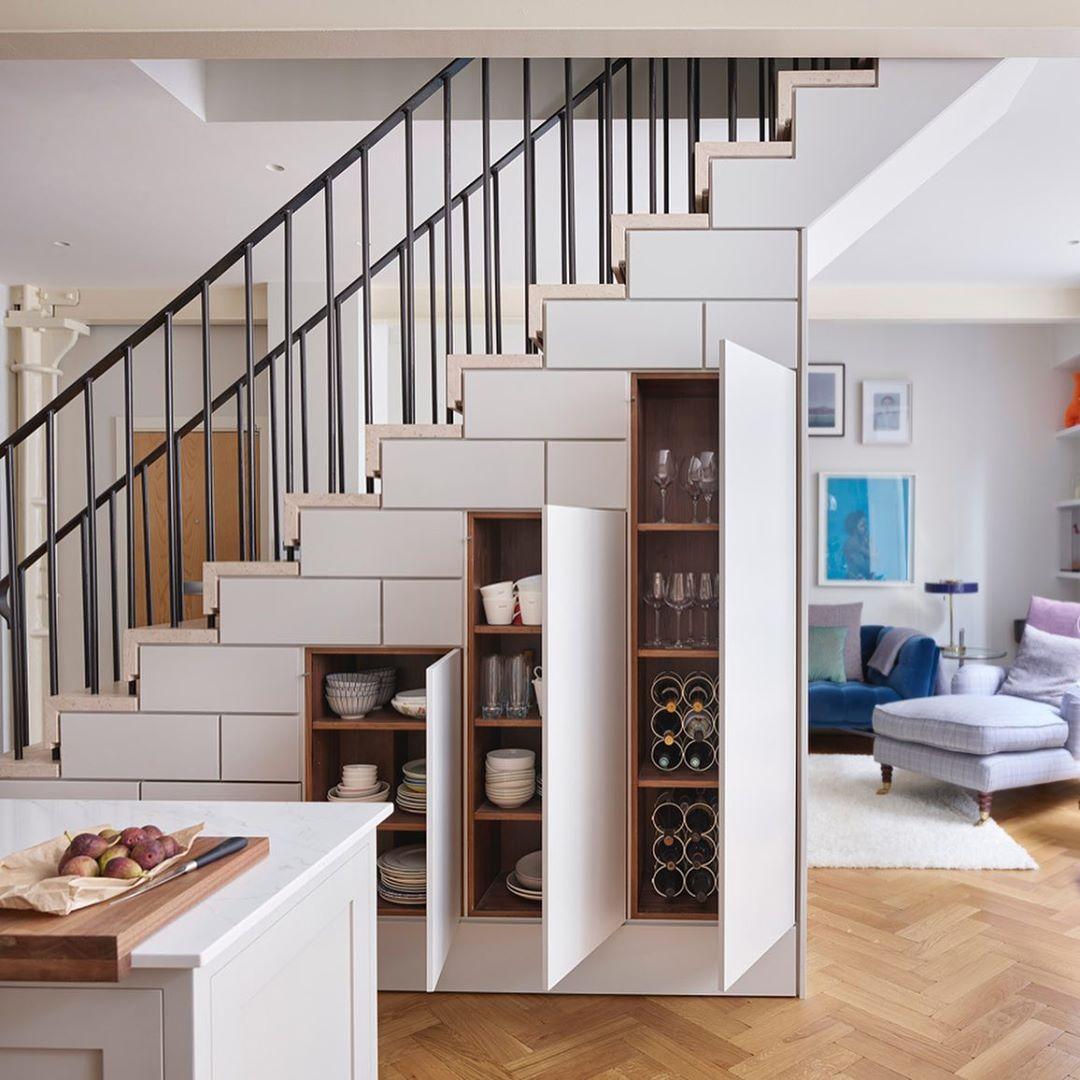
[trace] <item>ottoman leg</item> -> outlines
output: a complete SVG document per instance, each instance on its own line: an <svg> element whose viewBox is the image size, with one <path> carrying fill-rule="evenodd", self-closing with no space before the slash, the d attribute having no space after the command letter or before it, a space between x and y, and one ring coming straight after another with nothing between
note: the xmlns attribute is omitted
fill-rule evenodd
<svg viewBox="0 0 1080 1080"><path fill-rule="evenodd" d="M877 795L884 795L889 793L892 783L893 765L881 764L881 772L882 782L881 786L877 791Z"/></svg>
<svg viewBox="0 0 1080 1080"><path fill-rule="evenodd" d="M992 800L992 793L986 792L979 792L977 797L980 814L979 819L976 825L982 825L989 819Z"/></svg>

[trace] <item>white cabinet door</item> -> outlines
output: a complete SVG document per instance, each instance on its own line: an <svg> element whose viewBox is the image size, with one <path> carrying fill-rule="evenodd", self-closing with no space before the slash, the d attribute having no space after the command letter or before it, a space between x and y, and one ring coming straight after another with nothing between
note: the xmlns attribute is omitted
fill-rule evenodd
<svg viewBox="0 0 1080 1080"><path fill-rule="evenodd" d="M625 922L626 745L626 623L625 514L621 511L546 506L543 511L544 617L543 654L545 702L542 745L543 807L543 922L544 986L550 990Z"/></svg>
<svg viewBox="0 0 1080 1080"><path fill-rule="evenodd" d="M721 584L719 809L720 817L719 911L721 976L725 991L795 924L797 703L796 494L796 376L793 371L729 342L720 343L720 422L722 457L720 552Z"/></svg>
<svg viewBox="0 0 1080 1080"><path fill-rule="evenodd" d="M461 650L454 650L429 667L426 674L427 704L426 744L427 778L427 928L427 991L434 991L450 948L459 919L461 895L461 709L462 693Z"/></svg>

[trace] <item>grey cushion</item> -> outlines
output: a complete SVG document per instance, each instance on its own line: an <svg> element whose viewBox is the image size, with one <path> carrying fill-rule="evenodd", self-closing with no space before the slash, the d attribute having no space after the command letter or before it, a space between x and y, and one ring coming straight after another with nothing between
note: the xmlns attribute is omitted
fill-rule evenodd
<svg viewBox="0 0 1080 1080"><path fill-rule="evenodd" d="M862 602L843 604L809 604L808 626L813 627L847 627L848 631L844 647L844 662L845 676L848 681L863 682L861 635Z"/></svg>
<svg viewBox="0 0 1080 1080"><path fill-rule="evenodd" d="M879 735L874 741L874 757L878 762L919 773L980 792L990 792L1080 777L1080 765L1064 748L979 756L897 741Z"/></svg>
<svg viewBox="0 0 1080 1080"><path fill-rule="evenodd" d="M1000 693L1047 703L1056 707L1060 706L1063 694L1080 679L1080 640L1046 632L1029 625L1024 630L1015 661L1002 685Z"/></svg>
<svg viewBox="0 0 1080 1080"><path fill-rule="evenodd" d="M974 755L985 755L1003 752L1018 752L1064 747L1070 728L1053 707L1041 703L999 694L994 696L958 695L907 700L878 706L873 715L873 732L898 741Z"/></svg>

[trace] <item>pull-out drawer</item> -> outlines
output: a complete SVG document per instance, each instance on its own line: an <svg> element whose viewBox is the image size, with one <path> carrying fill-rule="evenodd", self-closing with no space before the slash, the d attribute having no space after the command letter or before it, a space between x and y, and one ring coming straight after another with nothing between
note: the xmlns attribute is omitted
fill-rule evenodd
<svg viewBox="0 0 1080 1080"><path fill-rule="evenodd" d="M187 800L222 801L257 801L286 802L301 801L301 784L222 782L213 783L191 782L146 782L141 785L141 796L143 800L164 800L183 801Z"/></svg>

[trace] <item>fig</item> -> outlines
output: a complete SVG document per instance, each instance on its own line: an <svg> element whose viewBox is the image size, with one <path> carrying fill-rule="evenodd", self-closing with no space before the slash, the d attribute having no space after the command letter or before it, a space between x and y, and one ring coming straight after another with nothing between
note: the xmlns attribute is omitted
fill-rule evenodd
<svg viewBox="0 0 1080 1080"><path fill-rule="evenodd" d="M111 844L115 843L119 838L120 834L119 830L109 827L101 830L98 835L107 840Z"/></svg>
<svg viewBox="0 0 1080 1080"><path fill-rule="evenodd" d="M160 839L163 834L161 829L154 825L150 824L141 827L147 838L152 839Z"/></svg>
<svg viewBox="0 0 1080 1080"><path fill-rule="evenodd" d="M100 857L98 861L103 873L107 865L112 859L119 857L125 857L129 855L129 849L125 846L121 844L114 844L107 849Z"/></svg>
<svg viewBox="0 0 1080 1080"><path fill-rule="evenodd" d="M67 851L73 856L86 855L95 860L110 846L108 841L97 834L81 833L71 839Z"/></svg>
<svg viewBox="0 0 1080 1080"><path fill-rule="evenodd" d="M73 875L77 876L94 877L99 875L99 867L96 859L88 855L75 855L62 862L58 869L58 875L63 876Z"/></svg>
<svg viewBox="0 0 1080 1080"><path fill-rule="evenodd" d="M115 879L134 879L144 876L144 871L131 857L119 856L110 860L104 872L104 877Z"/></svg>
<svg viewBox="0 0 1080 1080"><path fill-rule="evenodd" d="M130 857L144 870L149 870L161 863L165 857L163 845L157 839L148 839L136 845L130 852Z"/></svg>
<svg viewBox="0 0 1080 1080"><path fill-rule="evenodd" d="M119 842L128 847L129 849L144 841L147 837L144 830L138 827L127 827L121 832Z"/></svg>
<svg viewBox="0 0 1080 1080"><path fill-rule="evenodd" d="M163 835L158 842L162 845L165 859L169 859L181 853L182 849L180 845L172 835Z"/></svg>

